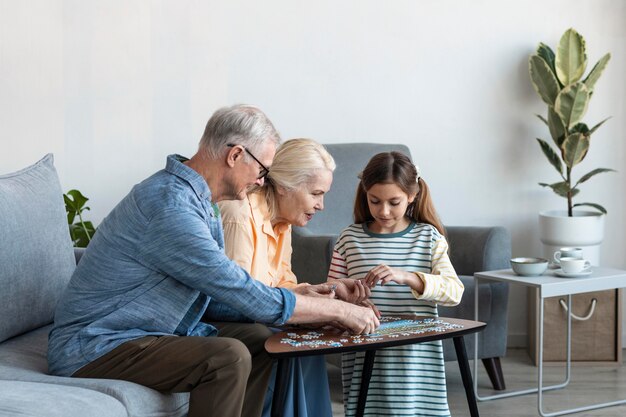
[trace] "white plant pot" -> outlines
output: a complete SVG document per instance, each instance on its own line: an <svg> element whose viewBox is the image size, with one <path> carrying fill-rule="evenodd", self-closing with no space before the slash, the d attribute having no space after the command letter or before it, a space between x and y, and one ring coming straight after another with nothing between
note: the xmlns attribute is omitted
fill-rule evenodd
<svg viewBox="0 0 626 417"><path fill-rule="evenodd" d="M590 261L592 265L599 265L600 249L604 234L604 227L605 215L594 211L578 211L574 210L573 217L568 217L566 211L562 210L553 210L539 213L539 223L540 239L544 246L544 255L548 260L553 261L553 254L562 247L579 247L583 249L583 254L584 258Z"/></svg>

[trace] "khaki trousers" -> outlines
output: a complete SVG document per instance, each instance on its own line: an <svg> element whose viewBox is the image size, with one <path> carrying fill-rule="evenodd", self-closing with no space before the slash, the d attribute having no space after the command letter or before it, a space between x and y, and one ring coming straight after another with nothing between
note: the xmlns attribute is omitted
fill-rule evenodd
<svg viewBox="0 0 626 417"><path fill-rule="evenodd" d="M211 323L219 329L219 337L207 337L149 336L124 343L110 352L83 367L73 374L74 377L118 379L130 381L167 393L190 392L189 412L188 417L229 416L260 417L273 363L264 350L264 342L272 333L266 326L259 324L235 323Z"/></svg>

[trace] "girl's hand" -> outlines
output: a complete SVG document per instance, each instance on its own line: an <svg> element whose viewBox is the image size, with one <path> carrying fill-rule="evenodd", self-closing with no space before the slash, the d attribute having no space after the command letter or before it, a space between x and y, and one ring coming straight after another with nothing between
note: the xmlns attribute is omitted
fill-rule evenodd
<svg viewBox="0 0 626 417"><path fill-rule="evenodd" d="M384 285L392 281L401 284L409 285L412 288L417 289L416 286L423 285L420 279L414 273L390 267L386 265L382 264L371 269L363 279L367 287L372 288L378 284Z"/></svg>

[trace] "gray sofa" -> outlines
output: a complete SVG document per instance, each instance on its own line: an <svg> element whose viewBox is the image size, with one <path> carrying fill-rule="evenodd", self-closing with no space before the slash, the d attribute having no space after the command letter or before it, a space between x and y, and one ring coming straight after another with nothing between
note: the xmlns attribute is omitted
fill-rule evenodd
<svg viewBox="0 0 626 417"><path fill-rule="evenodd" d="M61 187L53 163L53 157L49 154L33 165L15 173L0 176L0 416L103 416L186 416L188 407L188 394L164 394L134 383L116 380L71 378L49 375L47 371L47 340L56 304L76 265L75 254L70 240Z"/></svg>
<svg viewBox="0 0 626 417"><path fill-rule="evenodd" d="M314 216L313 220L304 228L294 228L292 239L293 248L292 267L300 282L318 283L325 280L335 242L341 230L353 221L353 205L355 192L358 181L357 175L365 166L371 157L377 153L395 150L410 155L410 151L406 146L398 144L346 143L326 145L327 150L332 154L337 165L331 189L325 198L325 209ZM470 319L474 319L474 281L473 276L474 272L507 268L511 257L511 244L509 232L502 227L471 227L451 226L446 228L450 249L451 261L465 286L464 296L460 305L453 307L440 307L439 314L443 316ZM508 283L485 283L480 286L479 319L487 323L485 330L481 333L477 356L482 359L495 389L502 390L505 386L499 358L505 355L507 338ZM446 360L455 360L456 356L452 342L445 340L444 346ZM466 341L469 358L474 356L474 343L472 337ZM428 182L428 173L424 177Z"/></svg>

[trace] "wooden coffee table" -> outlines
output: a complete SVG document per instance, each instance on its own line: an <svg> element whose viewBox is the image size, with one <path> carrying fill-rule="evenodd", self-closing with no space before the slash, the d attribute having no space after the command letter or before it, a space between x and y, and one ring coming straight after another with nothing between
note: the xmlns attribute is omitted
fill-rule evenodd
<svg viewBox="0 0 626 417"><path fill-rule="evenodd" d="M440 340L452 338L454 343L458 362L471 416L475 417L479 415L463 336L482 330L487 325L483 322L441 317L436 318L404 314L399 314L392 317L384 317L376 333L357 336L339 332L333 328L315 329L289 328L268 338L265 344L265 348L270 357L278 359L278 364L271 416L278 417L286 396L285 388L288 375L288 358L356 351L365 351L363 374L357 406L357 417L363 416L376 351L382 348Z"/></svg>

